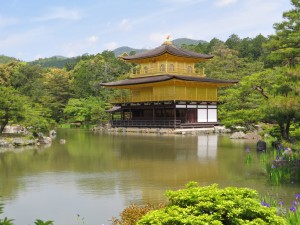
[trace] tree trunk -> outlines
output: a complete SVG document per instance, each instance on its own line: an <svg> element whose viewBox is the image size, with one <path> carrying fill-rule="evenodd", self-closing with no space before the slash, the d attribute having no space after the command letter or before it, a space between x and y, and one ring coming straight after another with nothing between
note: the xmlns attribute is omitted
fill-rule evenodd
<svg viewBox="0 0 300 225"><path fill-rule="evenodd" d="M3 119L4 119L1 124L0 129L0 133L1 135L5 127L8 123L9 120L8 113L7 111L6 113Z"/></svg>
<svg viewBox="0 0 300 225"><path fill-rule="evenodd" d="M280 131L282 138L286 140L286 135L284 123L283 121L279 121L279 124L278 122L280 129Z"/></svg>
<svg viewBox="0 0 300 225"><path fill-rule="evenodd" d="M286 122L285 133L286 140L290 141L289 133L290 129L290 118L288 118Z"/></svg>
<svg viewBox="0 0 300 225"><path fill-rule="evenodd" d="M290 141L289 133L290 127L290 120L289 117L286 121L286 123L282 122L284 121L279 121L280 132L283 139L289 141Z"/></svg>

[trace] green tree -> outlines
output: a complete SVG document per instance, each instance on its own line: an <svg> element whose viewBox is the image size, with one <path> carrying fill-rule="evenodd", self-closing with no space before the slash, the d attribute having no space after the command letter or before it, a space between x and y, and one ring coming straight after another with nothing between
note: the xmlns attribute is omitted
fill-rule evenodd
<svg viewBox="0 0 300 225"><path fill-rule="evenodd" d="M208 77L212 78L237 80L241 80L244 76L248 76L255 72L260 71L263 67L263 63L259 62L250 62L249 60L238 57L238 52L234 50L228 48L224 43L218 42L211 50L211 54L215 55L213 59L207 62L199 65L205 67L205 73Z"/></svg>
<svg viewBox="0 0 300 225"><path fill-rule="evenodd" d="M31 102L31 100L26 96L22 95L16 90L11 87L0 86L0 134L2 133L6 125L10 123L13 124L17 123L25 126L33 132L41 132L48 131L50 127L51 121L47 115L47 110L39 105L35 103Z"/></svg>
<svg viewBox="0 0 300 225"><path fill-rule="evenodd" d="M63 116L63 111L69 99L72 97L73 93L71 88L73 80L71 73L63 69L52 68L43 74L43 81L42 88L43 86L42 92L40 96L36 101L43 105L51 110L51 117L58 123Z"/></svg>
<svg viewBox="0 0 300 225"><path fill-rule="evenodd" d="M15 63L13 69L13 73L11 73L9 80L11 86L20 91L21 94L32 97L32 92L35 88L36 83L39 82L42 77L43 72L41 67L39 65L35 65L33 66L27 63L23 62L18 62L20 63Z"/></svg>
<svg viewBox="0 0 300 225"><path fill-rule="evenodd" d="M286 66L295 67L299 63L300 57L300 0L291 0L291 4L295 7L291 10L283 13L284 22L278 23L274 23L275 35L270 35L269 40L265 45L265 47L270 53L268 57L267 56L268 62L268 66L280 66L284 65Z"/></svg>
<svg viewBox="0 0 300 225"><path fill-rule="evenodd" d="M228 126L241 125L248 126L259 121L263 121L273 123L277 123L280 128L282 138L289 141L290 139L290 126L292 122L300 122L300 116L299 110L300 106L300 82L299 78L300 70L296 68L295 69L283 68L277 68L273 69L270 69L244 77L236 87L229 89L227 89L220 99L224 103L220 108L220 115L222 122Z"/></svg>
<svg viewBox="0 0 300 225"><path fill-rule="evenodd" d="M73 86L76 98L86 98L90 96L101 96L104 100L108 100L110 95L113 91L106 88L101 88L99 83L105 82L109 82L114 80L121 75L129 72L130 66L119 60L114 56L113 52L108 51L104 51L102 54L98 54L85 60L81 60L75 67L73 71L74 77L74 81Z"/></svg>
<svg viewBox="0 0 300 225"><path fill-rule="evenodd" d="M231 35L230 35L228 39L225 42L226 45L231 49L238 51L240 50L241 41L242 41L237 34L233 34Z"/></svg>
<svg viewBox="0 0 300 225"><path fill-rule="evenodd" d="M14 122L16 123L21 121L24 119L23 110L23 105L25 101L26 103L26 98L23 96L19 94L19 92L14 89L10 87L8 87L0 86L0 134L2 133L6 125L10 122Z"/></svg>
<svg viewBox="0 0 300 225"><path fill-rule="evenodd" d="M105 110L111 107L110 106L109 104L104 102L101 98L92 96L85 99L83 98L77 99L73 99L75 98L70 99L64 111L65 118L66 118L68 122L92 123L93 124L103 124L107 123L109 119L109 115Z"/></svg>

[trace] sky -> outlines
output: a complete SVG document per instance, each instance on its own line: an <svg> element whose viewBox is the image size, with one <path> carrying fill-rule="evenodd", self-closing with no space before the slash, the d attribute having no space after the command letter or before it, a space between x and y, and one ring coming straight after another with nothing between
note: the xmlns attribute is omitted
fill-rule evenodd
<svg viewBox="0 0 300 225"><path fill-rule="evenodd" d="M266 36L274 33L273 24L283 21L282 13L291 9L290 0L8 0L0 0L0 54L17 58L24 61L30 61L40 58L55 56L71 57L86 54L96 54L106 50L111 50L123 46L151 49L161 45L166 39L167 35L171 35L171 39L186 38L209 41L215 37L224 41L232 34L236 34L241 38L249 37L253 38L259 34Z"/></svg>

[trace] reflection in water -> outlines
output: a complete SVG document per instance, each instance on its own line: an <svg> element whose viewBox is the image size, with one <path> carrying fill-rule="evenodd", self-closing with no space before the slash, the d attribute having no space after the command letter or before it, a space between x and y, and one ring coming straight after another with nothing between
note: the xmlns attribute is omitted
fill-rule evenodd
<svg viewBox="0 0 300 225"><path fill-rule="evenodd" d="M196 181L203 185L217 183L223 186L239 186L255 188L261 193L276 192L283 196L287 193L294 193L296 188L291 186L275 190L268 186L264 172L257 156L253 154L254 162L249 166L245 164L245 150L248 146L254 153L255 143L248 142L243 140L233 141L226 136L209 135L199 136L127 134L93 134L86 130L60 129L51 147L41 150L31 149L17 153L11 152L0 153L0 195L5 204L5 216L15 219L15 225L33 224L34 220L38 218L54 220L56 225L76 224L77 214L85 218L85 224L110 224L106 222L113 216L118 216L119 212L133 201L142 203L166 201L164 194L167 189L174 189L183 188L188 181ZM68 141L63 145L59 144L60 138Z"/></svg>
<svg viewBox="0 0 300 225"><path fill-rule="evenodd" d="M198 158L203 159L215 159L217 155L218 137L217 135L209 135L205 136L198 136L198 149L197 154Z"/></svg>

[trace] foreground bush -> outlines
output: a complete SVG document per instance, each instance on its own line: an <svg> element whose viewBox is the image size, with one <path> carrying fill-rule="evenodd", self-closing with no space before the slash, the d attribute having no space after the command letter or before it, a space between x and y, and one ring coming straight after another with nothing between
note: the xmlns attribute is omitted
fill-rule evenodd
<svg viewBox="0 0 300 225"><path fill-rule="evenodd" d="M159 204L161 205L154 205L148 204L143 206L132 204L121 212L120 214L120 218L112 218L112 225L134 225L146 214L150 211L153 210L160 208L161 208L165 205Z"/></svg>
<svg viewBox="0 0 300 225"><path fill-rule="evenodd" d="M214 185L204 187L200 187L194 182L190 182L186 189L175 191L167 191L166 195L169 200L169 204L164 208L152 211L145 215L142 219L138 221L137 225L172 225L170 224L183 225L224 225L264 225L262 224L282 225L287 224L285 219L276 214L276 208L267 206L260 202L257 192L252 189L231 187L220 189L216 184Z"/></svg>

